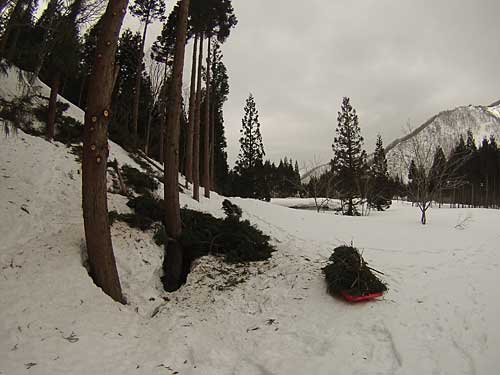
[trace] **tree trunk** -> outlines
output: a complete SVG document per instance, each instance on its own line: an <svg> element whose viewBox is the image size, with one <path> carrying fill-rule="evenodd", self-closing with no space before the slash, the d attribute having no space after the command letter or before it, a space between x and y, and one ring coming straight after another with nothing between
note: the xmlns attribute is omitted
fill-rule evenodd
<svg viewBox="0 0 500 375"><path fill-rule="evenodd" d="M83 189L83 211L86 243L90 267L90 273L97 286L101 287L104 292L118 302L126 303L122 293L113 250L109 225L107 202L107 181L106 176L108 149L108 138L109 110L113 90L114 66L118 35L127 9L128 0L110 0L107 6L97 44L96 55L92 76L90 76L84 127L82 175Z"/></svg>
<svg viewBox="0 0 500 375"><path fill-rule="evenodd" d="M211 54L211 37L208 38L207 58L206 81L206 93L204 113L205 118L204 137L204 164L203 177L204 195L206 198L210 198L210 131L210 72L211 60L210 62Z"/></svg>
<svg viewBox="0 0 500 375"><path fill-rule="evenodd" d="M166 232L169 238L166 251L165 260L166 267L165 269L167 284L165 286L167 290L175 290L180 286L183 263L183 253L182 248L177 241L180 236L182 230L180 213L178 180L179 170L180 117L182 94L182 84L184 60L187 29L187 21L189 5L189 0L181 0L176 33L176 41L172 77L170 87L167 135L165 143L164 186L165 214L165 224Z"/></svg>
<svg viewBox="0 0 500 375"><path fill-rule="evenodd" d="M33 74L30 80L30 84L33 85L36 79L39 75L42 68L46 56L49 50L49 42L52 38L52 37L49 31L53 28L58 2L58 0L50 0L47 6L46 14L47 18L47 22L44 26L42 34L42 39L41 43L38 48L38 52L35 66L33 72Z"/></svg>
<svg viewBox="0 0 500 375"><path fill-rule="evenodd" d="M213 191L216 191L217 187L216 188L215 160L215 143L216 145L215 138L215 113L216 109L215 104L212 104L211 119L210 123L211 133L211 166L210 170L211 186Z"/></svg>
<svg viewBox="0 0 500 375"><path fill-rule="evenodd" d="M85 89L87 79L87 75L84 74L80 85L78 103L78 107L81 108L82 108L83 100Z"/></svg>
<svg viewBox="0 0 500 375"><path fill-rule="evenodd" d="M148 155L149 157L149 153L150 135L150 131L152 119L153 106L152 104L148 112L148 118L146 130L145 144L144 151L147 157Z"/></svg>
<svg viewBox="0 0 500 375"><path fill-rule="evenodd" d="M189 122L186 135L187 139L186 144L186 162L185 166L186 188L189 188L189 183L193 181L193 133L195 120L194 120L196 97L196 61L198 41L198 35L195 35L192 58L191 77L190 87L189 110Z"/></svg>
<svg viewBox="0 0 500 375"><path fill-rule="evenodd" d="M195 105L195 121L193 133L193 198L199 202L199 193L200 181L199 164L200 138L201 97L201 72L202 68L203 46L204 37L202 33L199 37L200 41L199 47L198 64L197 85L197 89Z"/></svg>
<svg viewBox="0 0 500 375"><path fill-rule="evenodd" d="M57 99L61 81L61 76L60 72L56 72L52 79L50 95L48 107L47 135L48 140L53 140L55 133L55 124L57 108Z"/></svg>
<svg viewBox="0 0 500 375"><path fill-rule="evenodd" d="M426 209L422 209L421 212L421 224L424 225L426 224Z"/></svg>
<svg viewBox="0 0 500 375"><path fill-rule="evenodd" d="M163 81L163 85L161 89L160 96L159 104L160 120L159 126L160 130L159 149L159 158L161 163L164 164L164 141L165 137L164 136L166 125L166 116L167 96L168 98L167 91L168 93L167 84L167 66L165 62L165 67Z"/></svg>
<svg viewBox="0 0 500 375"><path fill-rule="evenodd" d="M142 71L142 66L144 55L144 50L147 31L149 20L149 15L148 15L145 22L142 37L141 43L140 56L136 69L134 101L133 100L132 118L133 138L132 143L136 149L138 142L138 126L139 110L140 98Z"/></svg>
<svg viewBox="0 0 500 375"><path fill-rule="evenodd" d="M165 130L163 126L160 129L159 149L159 158L162 165L163 165L165 161L164 158L164 150L165 136L164 138Z"/></svg>

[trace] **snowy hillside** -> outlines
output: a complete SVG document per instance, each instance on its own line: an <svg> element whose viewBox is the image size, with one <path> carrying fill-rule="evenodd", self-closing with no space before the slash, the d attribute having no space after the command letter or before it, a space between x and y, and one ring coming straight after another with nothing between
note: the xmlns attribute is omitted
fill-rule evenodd
<svg viewBox="0 0 500 375"><path fill-rule="evenodd" d="M460 135L466 136L467 130L471 130L478 144L485 137L495 136L496 139L500 139L500 105L497 104L489 107L479 106L466 106L447 111L442 112L435 116L406 136L396 140L387 147L387 153L388 165L390 173L406 176L407 172L407 166L400 157L401 152L405 153L408 139L414 137L418 137L432 144L436 147L440 145L443 149L446 155L448 155L459 139Z"/></svg>
<svg viewBox="0 0 500 375"><path fill-rule="evenodd" d="M242 215L272 237L277 250L269 261L247 266L230 266L213 257L205 257L194 264L185 286L175 293L162 292L160 280L163 250L154 244L151 233L134 230L122 223L114 223L112 233L119 273L129 304L124 307L109 298L93 284L84 266L80 165L65 146L21 133L0 139L0 290L0 374L87 375L93 374L199 375L400 374L496 374L500 365L498 354L500 339L498 276L500 268L499 236L500 216L497 210L471 209L430 209L428 226L418 225L418 211L409 205L396 202L390 210L365 217L347 217L292 209L249 199L230 199L244 210ZM369 263L384 273L390 290L377 302L352 305L327 295L322 269L335 246L352 242L360 248ZM181 197L181 204L220 216L223 197L214 194L211 200L192 201L187 190ZM118 146L111 143L111 155L121 164L135 162ZM109 193L109 209L126 210L124 197Z"/></svg>

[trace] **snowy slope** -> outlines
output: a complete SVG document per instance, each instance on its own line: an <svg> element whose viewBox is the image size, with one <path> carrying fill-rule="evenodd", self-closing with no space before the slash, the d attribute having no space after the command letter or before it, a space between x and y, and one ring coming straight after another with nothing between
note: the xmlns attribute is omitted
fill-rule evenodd
<svg viewBox="0 0 500 375"><path fill-rule="evenodd" d="M34 374L69 375L121 374L245 375L264 374L496 374L499 366L500 331L498 290L500 255L498 250L500 217L499 211L478 209L431 209L428 226L419 226L417 209L398 202L387 212L352 218L291 209L253 200L234 198L233 202L241 206L245 217L272 236L278 250L268 262L242 267L230 267L209 256L196 262L185 286L171 295L163 292L158 284L163 251L152 243L150 234L140 233L120 224L113 225L112 235L120 276L129 304L125 306L115 303L94 286L82 264L82 228L80 167L65 146L21 133L0 140L0 262L0 375ZM364 251L364 257L376 268L384 272L390 290L379 302L351 306L327 295L321 270L334 246L352 241ZM220 216L223 197L214 194L212 199L194 202L188 193L181 195L181 204ZM110 209L125 210L123 197L109 193ZM113 144L111 150L120 163L132 162L123 150ZM455 225L465 220L461 230Z"/></svg>
<svg viewBox="0 0 500 375"><path fill-rule="evenodd" d="M479 106L469 106L459 107L452 110L442 112L428 120L428 121L404 137L393 142L387 147L387 155L389 171L393 174L407 176L407 166L401 158L401 151L404 154L408 147L408 139L415 137L420 138L426 142L432 144L434 148L440 145L447 156L458 141L461 134L465 138L467 130L471 130L478 145L485 136L489 138L492 134L496 139L500 139L500 105L497 104L489 107Z"/></svg>

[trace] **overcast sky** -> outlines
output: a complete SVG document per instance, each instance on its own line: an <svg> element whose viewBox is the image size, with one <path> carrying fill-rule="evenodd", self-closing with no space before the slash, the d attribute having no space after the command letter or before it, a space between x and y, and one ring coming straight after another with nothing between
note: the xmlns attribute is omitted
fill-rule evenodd
<svg viewBox="0 0 500 375"><path fill-rule="evenodd" d="M239 149L239 134L245 101L250 91L254 94L260 118L266 156L275 161L286 155L299 160L299 164L312 162L315 158L324 161L330 160L337 114L343 96L349 96L358 113L367 151L372 151L377 133L381 134L386 145L403 133L403 128L408 121L416 127L439 111L469 104L490 104L500 98L500 0L232 0L239 22L223 48L224 58L230 77L230 97L224 108L230 165L236 159ZM187 50L186 64L189 69L190 56ZM160 29L156 24L150 38ZM189 76L185 76L184 86L188 85Z"/></svg>

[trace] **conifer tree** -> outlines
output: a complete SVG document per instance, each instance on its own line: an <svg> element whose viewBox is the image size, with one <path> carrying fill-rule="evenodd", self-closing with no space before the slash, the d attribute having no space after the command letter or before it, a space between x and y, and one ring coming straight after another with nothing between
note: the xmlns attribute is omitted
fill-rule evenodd
<svg viewBox="0 0 500 375"><path fill-rule="evenodd" d="M219 44L216 40L214 43L212 63L212 82L211 86L212 90L211 113L211 128L212 132L211 137L211 185L214 190L218 187L222 187L227 185L228 170L227 155L225 149L227 146L224 125L224 117L223 108L224 104L227 100L229 92L229 85L227 71L226 67L223 61L223 56Z"/></svg>
<svg viewBox="0 0 500 375"><path fill-rule="evenodd" d="M124 303L112 245L107 208L107 181L106 177L108 148L108 140L107 135L115 68L115 57L119 32L127 6L129 0L109 0L103 20L102 28L99 34L93 71L89 86L84 128L82 174L83 211L86 243L91 275L97 285L115 300Z"/></svg>
<svg viewBox="0 0 500 375"><path fill-rule="evenodd" d="M250 94L247 100L244 109L244 116L242 120L242 125L240 143L240 150L236 164L236 168L239 173L243 173L243 171L248 170L262 164L264 155L265 155L260 128L259 117L254 98L252 94Z"/></svg>
<svg viewBox="0 0 500 375"><path fill-rule="evenodd" d="M387 209L391 205L392 201L390 182L387 165L387 161L381 136L378 135L372 164L370 169L371 187L368 193L368 202L370 206L380 211Z"/></svg>
<svg viewBox="0 0 500 375"><path fill-rule="evenodd" d="M165 0L135 0L133 4L130 7L131 13L138 18L143 25L143 29L140 48L141 54L139 61L136 68L136 77L134 89L134 98L132 112L132 124L134 145L137 145L140 97L141 83L141 74L143 66L144 50L148 27L154 20L164 20L165 6Z"/></svg>
<svg viewBox="0 0 500 375"><path fill-rule="evenodd" d="M68 15L62 15L56 35L50 52L47 58L47 64L50 77L50 87L51 89L48 108L47 137L50 141L54 138L55 132L55 126L57 98L61 84L64 78L77 71L80 58L79 52L80 48L78 27L76 21L79 14L83 6L84 0L73 0Z"/></svg>
<svg viewBox="0 0 500 375"><path fill-rule="evenodd" d="M27 24L31 24L33 20L33 15L37 6L37 0L16 0L5 29L0 40L0 57L5 57L9 62L13 60L19 38L22 30Z"/></svg>
<svg viewBox="0 0 500 375"><path fill-rule="evenodd" d="M182 107L182 82L185 51L185 47L187 36L187 23L189 7L189 0L180 0L178 20L176 27L176 41L173 66L172 78L169 89L168 118L167 134L165 144L164 185L165 215L165 226L167 235L170 239L167 244L166 258L167 272L165 285L168 290L176 290L180 285L182 269L184 268L183 251L180 245L177 241L182 233L182 229L180 213L178 177L179 173L179 152L180 130L180 120Z"/></svg>
<svg viewBox="0 0 500 375"><path fill-rule="evenodd" d="M356 215L355 199L361 195L360 190L361 178L366 170L366 153L362 148L363 142L363 138L360 133L358 117L355 109L351 106L349 98L344 97L341 108L337 118L338 124L333 144L335 172L337 177L337 187L342 199L347 201L347 210L345 214L351 216Z"/></svg>

